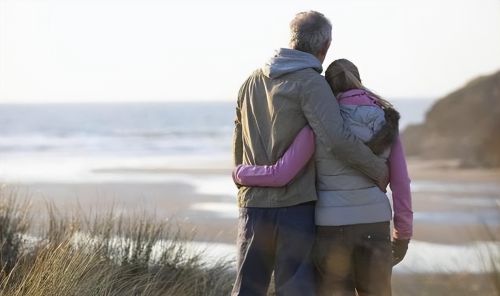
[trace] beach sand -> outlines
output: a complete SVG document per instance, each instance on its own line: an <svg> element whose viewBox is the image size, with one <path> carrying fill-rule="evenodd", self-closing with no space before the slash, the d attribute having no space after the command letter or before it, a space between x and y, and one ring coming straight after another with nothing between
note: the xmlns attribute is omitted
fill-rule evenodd
<svg viewBox="0 0 500 296"><path fill-rule="evenodd" d="M500 184L500 168L485 169L481 168L464 168L460 166L460 160L423 160L416 158L408 158L408 168L410 173L410 177L414 180L450 181L457 182L490 182Z"/></svg>

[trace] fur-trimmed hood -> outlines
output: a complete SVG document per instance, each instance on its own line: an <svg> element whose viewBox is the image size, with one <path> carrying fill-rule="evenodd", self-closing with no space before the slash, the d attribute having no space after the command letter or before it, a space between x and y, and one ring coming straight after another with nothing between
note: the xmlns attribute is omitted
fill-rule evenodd
<svg viewBox="0 0 500 296"><path fill-rule="evenodd" d="M398 111L393 108L384 108L384 112L385 122L381 129L366 143L369 148L376 154L380 154L393 144L398 134L399 130L399 123L400 115Z"/></svg>

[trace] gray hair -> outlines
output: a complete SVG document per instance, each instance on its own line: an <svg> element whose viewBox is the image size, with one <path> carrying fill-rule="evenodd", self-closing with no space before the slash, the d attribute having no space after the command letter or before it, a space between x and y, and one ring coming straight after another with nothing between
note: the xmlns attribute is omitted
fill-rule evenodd
<svg viewBox="0 0 500 296"><path fill-rule="evenodd" d="M297 14L290 24L290 40L289 44L290 48L316 55L320 52L325 43L331 41L332 26L329 20L321 13L314 11L308 11L306 12L301 12Z"/></svg>

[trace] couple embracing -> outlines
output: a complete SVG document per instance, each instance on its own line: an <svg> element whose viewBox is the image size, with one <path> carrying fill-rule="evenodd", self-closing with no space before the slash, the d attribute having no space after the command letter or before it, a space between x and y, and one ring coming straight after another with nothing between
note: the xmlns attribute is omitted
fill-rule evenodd
<svg viewBox="0 0 500 296"><path fill-rule="evenodd" d="M412 217L410 187L405 158L398 134L399 114L393 109L391 104L363 86L358 69L352 62L342 59L334 61L322 76L322 64L331 45L332 25L322 13L309 11L297 14L290 24L290 48L279 50L262 68L255 71L244 83L239 91L236 114L233 149L235 164L233 179L239 188L238 201L240 207L237 243L238 251L237 276L232 295L265 296L274 271L276 295L292 296L297 295L391 295L391 268L404 258L412 232ZM392 191L394 215L388 198L385 193L389 182ZM390 223L393 215L394 229L391 236Z"/></svg>

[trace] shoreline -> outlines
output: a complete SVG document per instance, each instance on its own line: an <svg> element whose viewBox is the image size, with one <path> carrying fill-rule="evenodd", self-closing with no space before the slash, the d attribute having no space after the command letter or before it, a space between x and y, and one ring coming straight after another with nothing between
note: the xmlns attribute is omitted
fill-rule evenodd
<svg viewBox="0 0 500 296"><path fill-rule="evenodd" d="M455 160L426 160L414 157L407 158L410 179L421 180L460 182L491 182L500 184L500 168L464 168L460 166L459 161ZM96 169L92 170L93 173L104 174L175 174L200 175L217 175L230 176L232 169L225 163L221 167L214 164L207 166L191 166L182 167L176 166L140 167L114 167L102 169Z"/></svg>

